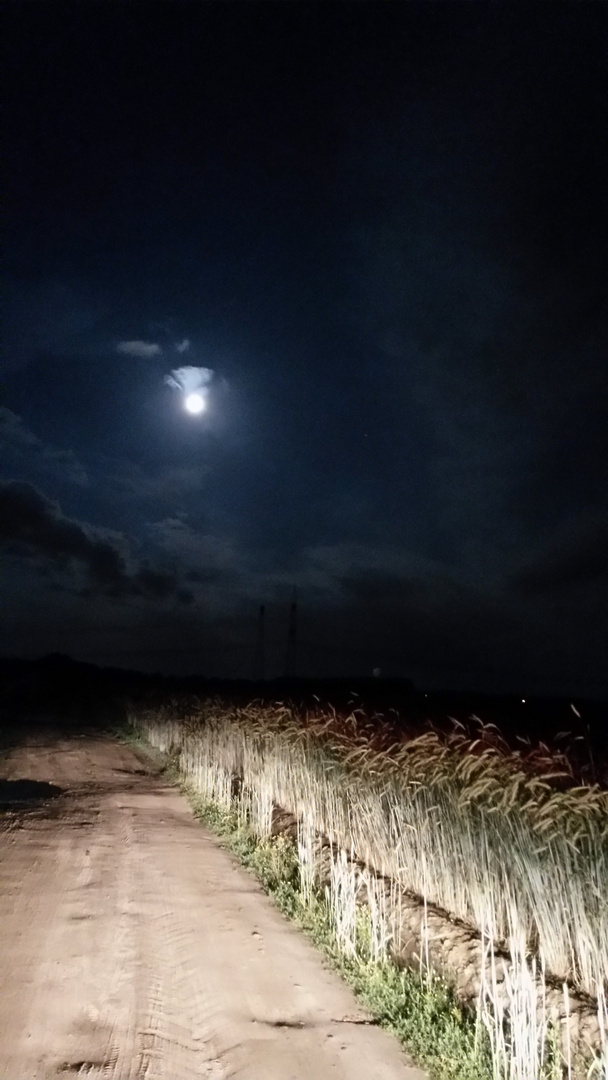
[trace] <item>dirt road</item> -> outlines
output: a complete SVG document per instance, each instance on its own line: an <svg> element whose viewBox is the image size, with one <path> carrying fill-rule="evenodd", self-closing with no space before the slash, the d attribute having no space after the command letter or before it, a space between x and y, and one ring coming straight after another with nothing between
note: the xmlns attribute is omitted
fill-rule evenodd
<svg viewBox="0 0 608 1080"><path fill-rule="evenodd" d="M149 774L131 750L108 738L89 736L71 739L47 731L0 762L1 778L44 782L44 788L0 782L0 797L14 802L0 811L0 1077L4 1080L45 1080L74 1077L110 1080L425 1080L425 1073L408 1065L395 1039L365 1022L365 1012L304 936L287 923L256 883L194 818L184 798L160 777ZM41 793L46 801L17 804Z"/></svg>

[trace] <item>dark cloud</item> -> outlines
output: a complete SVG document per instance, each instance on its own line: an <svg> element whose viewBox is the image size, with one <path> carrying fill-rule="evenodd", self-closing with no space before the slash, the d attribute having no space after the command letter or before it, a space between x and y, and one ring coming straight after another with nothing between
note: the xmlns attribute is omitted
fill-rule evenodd
<svg viewBox="0 0 608 1080"><path fill-rule="evenodd" d="M491 690L500 682L504 690L546 693L551 686L555 692L569 693L568 687L585 681L599 693L605 692L605 680L601 678L603 641L599 620L590 618L588 605L581 611L573 605L541 614L525 610L521 603L498 592L494 595L448 581L420 582L386 575L380 582L377 576L362 575L341 580L342 593L331 601L300 606L299 663L326 674L371 673L376 665L386 674L410 677L419 687L445 686Z"/></svg>
<svg viewBox="0 0 608 1080"><path fill-rule="evenodd" d="M182 515L163 519L149 525L148 532L153 543L170 557L182 564L190 566L190 572L202 573L205 580L209 581L212 577L241 576L247 573L247 554L236 545L232 539L201 532L193 528L187 520L187 515Z"/></svg>
<svg viewBox="0 0 608 1080"><path fill-rule="evenodd" d="M147 566L130 568L129 543L123 535L94 527L66 517L58 504L49 499L31 484L4 480L0 484L0 542L14 554L47 559L63 564L74 562L85 568L90 590L117 597L140 596L156 599L166 599L177 595L182 600L191 600L191 595L185 590L180 590L174 575L159 572Z"/></svg>
<svg viewBox="0 0 608 1080"><path fill-rule="evenodd" d="M13 456L19 462L26 460L28 465L52 473L62 479L86 487L89 483L89 478L86 470L72 449L61 449L44 444L23 422L22 418L6 407L0 407L0 442Z"/></svg>
<svg viewBox="0 0 608 1080"><path fill-rule="evenodd" d="M551 595L557 592L593 585L602 586L605 591L608 585L608 524L604 521L590 521L571 531L557 543L553 543L530 564L513 576L512 583L523 596L528 597Z"/></svg>
<svg viewBox="0 0 608 1080"><path fill-rule="evenodd" d="M188 581L193 583L204 584L217 580L218 572L214 569L207 570L191 569L185 573L185 579Z"/></svg>
<svg viewBox="0 0 608 1080"><path fill-rule="evenodd" d="M162 572L148 566L143 566L133 575L132 580L136 590L154 599L164 600L174 595L182 602L191 603L194 598L190 590L177 587L176 578L171 574Z"/></svg>
<svg viewBox="0 0 608 1080"><path fill-rule="evenodd" d="M85 487L89 485L89 475L73 451L69 449L63 450L45 446L42 451L42 458L41 463L43 468L72 483Z"/></svg>
<svg viewBox="0 0 608 1080"><path fill-rule="evenodd" d="M41 444L39 439L25 426L21 418L9 409L5 407L0 407L0 437L4 445L9 447L21 449L30 448L39 448Z"/></svg>
<svg viewBox="0 0 608 1080"><path fill-rule="evenodd" d="M153 502L156 509L168 504L173 507L189 501L201 492L205 479L211 471L211 467L205 463L192 464L188 463L171 466L165 465L155 470L145 469L133 462L127 460L111 464L107 477L113 497L119 496L134 499Z"/></svg>

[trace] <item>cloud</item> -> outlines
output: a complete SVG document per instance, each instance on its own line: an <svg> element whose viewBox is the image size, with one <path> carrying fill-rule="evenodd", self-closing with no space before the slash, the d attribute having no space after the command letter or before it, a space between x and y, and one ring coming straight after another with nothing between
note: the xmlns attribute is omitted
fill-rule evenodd
<svg viewBox="0 0 608 1080"><path fill-rule="evenodd" d="M180 342L175 345L176 350L181 354L189 350L190 346L190 340L186 338Z"/></svg>
<svg viewBox="0 0 608 1080"><path fill-rule="evenodd" d="M165 383L174 389L187 394L193 393L200 390L210 382L213 375L213 370L205 367L185 366L180 368L172 370L171 373L165 376Z"/></svg>
<svg viewBox="0 0 608 1080"><path fill-rule="evenodd" d="M305 548L279 573L254 573L247 584L257 583L259 602L266 602L270 622L278 617L285 633L287 606L292 586L296 584L299 604L299 662L301 669L319 675L369 673L378 665L385 673L407 676L420 686L475 687L479 690L545 691L560 686L566 694L575 686L601 689L605 662L601 654L605 633L599 588L596 614L589 618L589 604L563 603L556 609L547 605L543 596L528 598L497 583L493 589L468 579L468 574L411 552L406 546L338 543ZM572 632L564 636L565 624Z"/></svg>
<svg viewBox="0 0 608 1080"><path fill-rule="evenodd" d="M539 552L536 558L512 577L512 584L523 597L540 597L576 588L595 585L608 577L608 523L601 520L589 520L569 527L556 540L552 540L546 549Z"/></svg>
<svg viewBox="0 0 608 1080"><path fill-rule="evenodd" d="M27 453L29 463L35 462L38 467L63 479L84 487L89 484L88 475L84 467L71 449L61 449L45 445L23 422L21 418L6 407L0 407L0 441L13 455L17 460L23 458Z"/></svg>
<svg viewBox="0 0 608 1080"><path fill-rule="evenodd" d="M44 467L63 478L81 486L88 486L89 480L87 472L72 450L63 450L45 447L42 452L42 463Z"/></svg>
<svg viewBox="0 0 608 1080"><path fill-rule="evenodd" d="M168 504L173 508L177 503L201 492L204 479L211 471L210 466L204 464L177 466L168 466L153 474L145 471L138 464L131 462L112 463L112 472L110 478L113 496L117 493L125 495L130 499L153 500L158 504Z"/></svg>
<svg viewBox="0 0 608 1080"><path fill-rule="evenodd" d="M149 530L156 543L165 550L190 560L194 559L204 565L211 563L216 566L233 567L238 559L235 544L232 540L203 533L192 528L188 523L184 514L178 514L150 524Z"/></svg>
<svg viewBox="0 0 608 1080"><path fill-rule="evenodd" d="M21 418L6 407L0 407L0 437L3 444L19 449L32 448L40 448L41 442L24 424Z"/></svg>
<svg viewBox="0 0 608 1080"><path fill-rule="evenodd" d="M117 345L117 351L124 354L147 359L161 354L162 350L160 345L156 343L150 343L139 340L123 341Z"/></svg>
<svg viewBox="0 0 608 1080"><path fill-rule="evenodd" d="M323 600L351 600L353 595L360 587L357 583L366 581L376 601L384 591L384 583L388 583L388 594L390 598L393 581L409 582L414 580L418 583L445 580L445 570L443 566L404 547L367 545L358 543L338 543L312 546L302 551L294 583Z"/></svg>
<svg viewBox="0 0 608 1080"><path fill-rule="evenodd" d="M178 586L174 575L153 568L145 563L133 576L132 580L136 591L153 598L163 600L175 595L182 602L190 603L193 598L192 593L188 590Z"/></svg>
<svg viewBox="0 0 608 1080"><path fill-rule="evenodd" d="M139 596L162 600L175 596L182 601L188 601L192 598L189 592L180 588L175 575L159 571L145 563L134 565L130 555L130 543L124 535L80 522L64 515L58 503L52 501L31 484L12 481L0 481L0 543L15 555L50 560L60 566L75 564L84 569L87 579L87 591L118 597Z"/></svg>
<svg viewBox="0 0 608 1080"><path fill-rule="evenodd" d="M179 514L152 523L147 527L150 537L154 544L179 565L186 567L185 576L189 582L210 585L214 583L223 587L230 585L231 602L248 592L249 577L247 556L234 541L225 537L219 537L197 531L188 524L185 514ZM214 598L220 602L219 594Z"/></svg>

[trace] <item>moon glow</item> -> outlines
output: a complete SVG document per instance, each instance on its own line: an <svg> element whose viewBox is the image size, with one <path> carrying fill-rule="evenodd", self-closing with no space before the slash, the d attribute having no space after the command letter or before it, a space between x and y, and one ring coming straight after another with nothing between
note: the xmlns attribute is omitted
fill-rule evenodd
<svg viewBox="0 0 608 1080"><path fill-rule="evenodd" d="M186 410L193 414L197 414L203 411L205 407L205 401L201 394L193 392L186 397L184 402Z"/></svg>

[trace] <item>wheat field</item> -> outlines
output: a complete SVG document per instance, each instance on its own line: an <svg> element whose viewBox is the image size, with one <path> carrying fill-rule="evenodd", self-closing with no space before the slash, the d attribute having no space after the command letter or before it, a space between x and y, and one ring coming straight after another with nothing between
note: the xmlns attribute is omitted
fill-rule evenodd
<svg viewBox="0 0 608 1080"><path fill-rule="evenodd" d="M542 1059L549 1023L548 990L559 988L566 1075L571 1075L568 1014L575 996L587 999L596 1016L593 1032L595 1071L600 1076L608 1061L606 1010L608 970L608 793L597 786L576 784L565 755L509 749L495 731L481 728L476 740L458 730L442 735L432 731L411 739L388 724L353 712L346 717L321 709L304 713L283 704L238 706L210 700L131 711L131 723L159 750L178 753L180 773L207 799L229 807L237 794L240 811L261 838L271 835L273 807L282 807L297 820L302 890L313 888L315 837L327 838L333 854L329 896L344 949L352 948L357 898L363 879L375 922L374 940L379 957L395 945L395 927L375 882L390 880L398 891L421 898L425 906L444 912L478 933L480 945L479 1009L492 1041L495 1077L534 1080L542 1074ZM498 994L498 957L506 955L510 964L502 964Z"/></svg>

